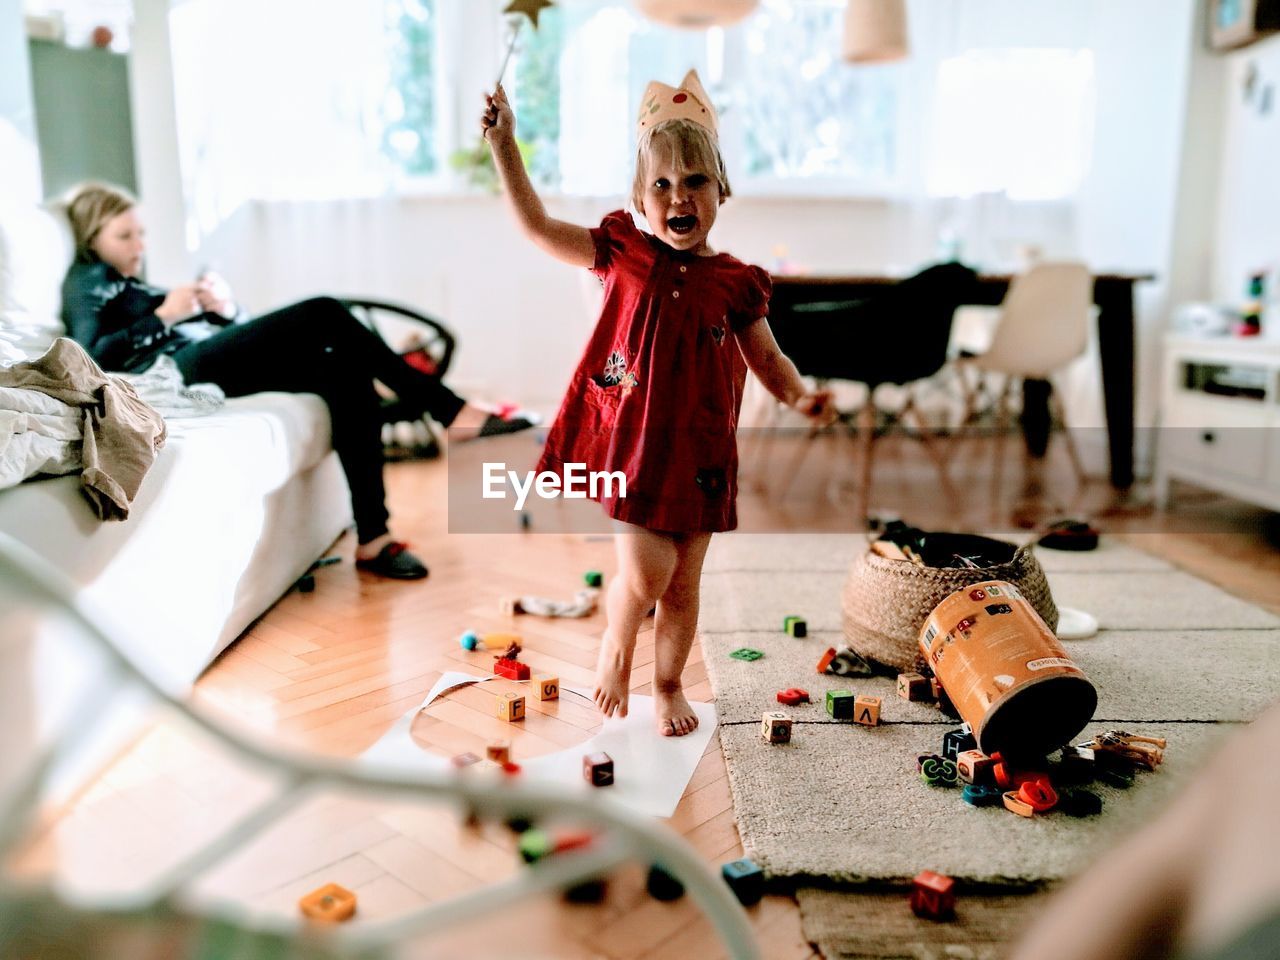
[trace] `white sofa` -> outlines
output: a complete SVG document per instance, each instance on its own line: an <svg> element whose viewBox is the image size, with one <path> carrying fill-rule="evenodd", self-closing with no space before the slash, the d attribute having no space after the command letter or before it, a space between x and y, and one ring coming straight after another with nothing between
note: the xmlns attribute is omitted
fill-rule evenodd
<svg viewBox="0 0 1280 960"><path fill-rule="evenodd" d="M99 522L80 493L78 475L36 480L0 491L0 531L30 547L73 580L135 660L170 690L184 692L210 663L285 592L351 523L348 488L329 442L329 417L317 396L273 393L235 399L210 416L168 420L169 439L144 481L127 520ZM45 210L32 206L0 211L0 364L40 354L63 331L58 317L61 282L71 258L70 234L65 221Z"/></svg>

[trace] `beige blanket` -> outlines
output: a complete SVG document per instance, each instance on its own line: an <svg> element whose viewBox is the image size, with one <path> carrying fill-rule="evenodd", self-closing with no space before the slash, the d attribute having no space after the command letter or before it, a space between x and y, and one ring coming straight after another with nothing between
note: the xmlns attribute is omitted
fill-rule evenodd
<svg viewBox="0 0 1280 960"><path fill-rule="evenodd" d="M60 337L42 357L0 368L0 387L34 390L79 410L82 434L80 466L84 492L100 519L125 519L143 479L165 441L166 431L162 417L144 401L127 381L104 373L77 342Z"/></svg>

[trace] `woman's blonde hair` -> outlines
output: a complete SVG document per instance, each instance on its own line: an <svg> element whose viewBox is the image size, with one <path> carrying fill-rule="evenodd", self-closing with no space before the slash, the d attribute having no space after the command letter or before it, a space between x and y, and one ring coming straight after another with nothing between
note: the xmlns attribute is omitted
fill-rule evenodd
<svg viewBox="0 0 1280 960"><path fill-rule="evenodd" d="M632 197L633 204L637 212L644 213L643 198L648 179L649 163L660 153L673 159L678 170L682 172L694 169L709 171L719 183L721 203L732 195L723 159L715 135L705 127L686 119L673 119L644 130L638 141Z"/></svg>
<svg viewBox="0 0 1280 960"><path fill-rule="evenodd" d="M67 192L63 205L73 231L77 258L82 260L93 259L91 245L108 222L137 205L137 200L124 189L107 184L90 182L79 185Z"/></svg>

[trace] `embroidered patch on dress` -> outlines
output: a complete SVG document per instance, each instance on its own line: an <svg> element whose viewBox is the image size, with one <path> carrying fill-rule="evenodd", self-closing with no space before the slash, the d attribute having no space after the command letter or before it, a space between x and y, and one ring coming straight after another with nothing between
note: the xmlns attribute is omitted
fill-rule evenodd
<svg viewBox="0 0 1280 960"><path fill-rule="evenodd" d="M627 366L625 358L621 352L613 351L606 361L603 373L603 380L605 384L610 386L619 384L625 375Z"/></svg>

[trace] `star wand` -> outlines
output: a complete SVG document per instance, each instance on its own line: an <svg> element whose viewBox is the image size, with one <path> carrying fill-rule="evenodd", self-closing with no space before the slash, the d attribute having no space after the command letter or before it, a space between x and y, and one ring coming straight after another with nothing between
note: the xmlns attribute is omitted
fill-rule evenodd
<svg viewBox="0 0 1280 960"><path fill-rule="evenodd" d="M527 18L535 31L538 27L538 19L540 14L545 8L554 6L553 0L513 0L504 8L503 13L510 16L523 16ZM517 21L512 32L510 41L502 62L498 78L494 85L495 91L501 83L524 21L522 19Z"/></svg>

